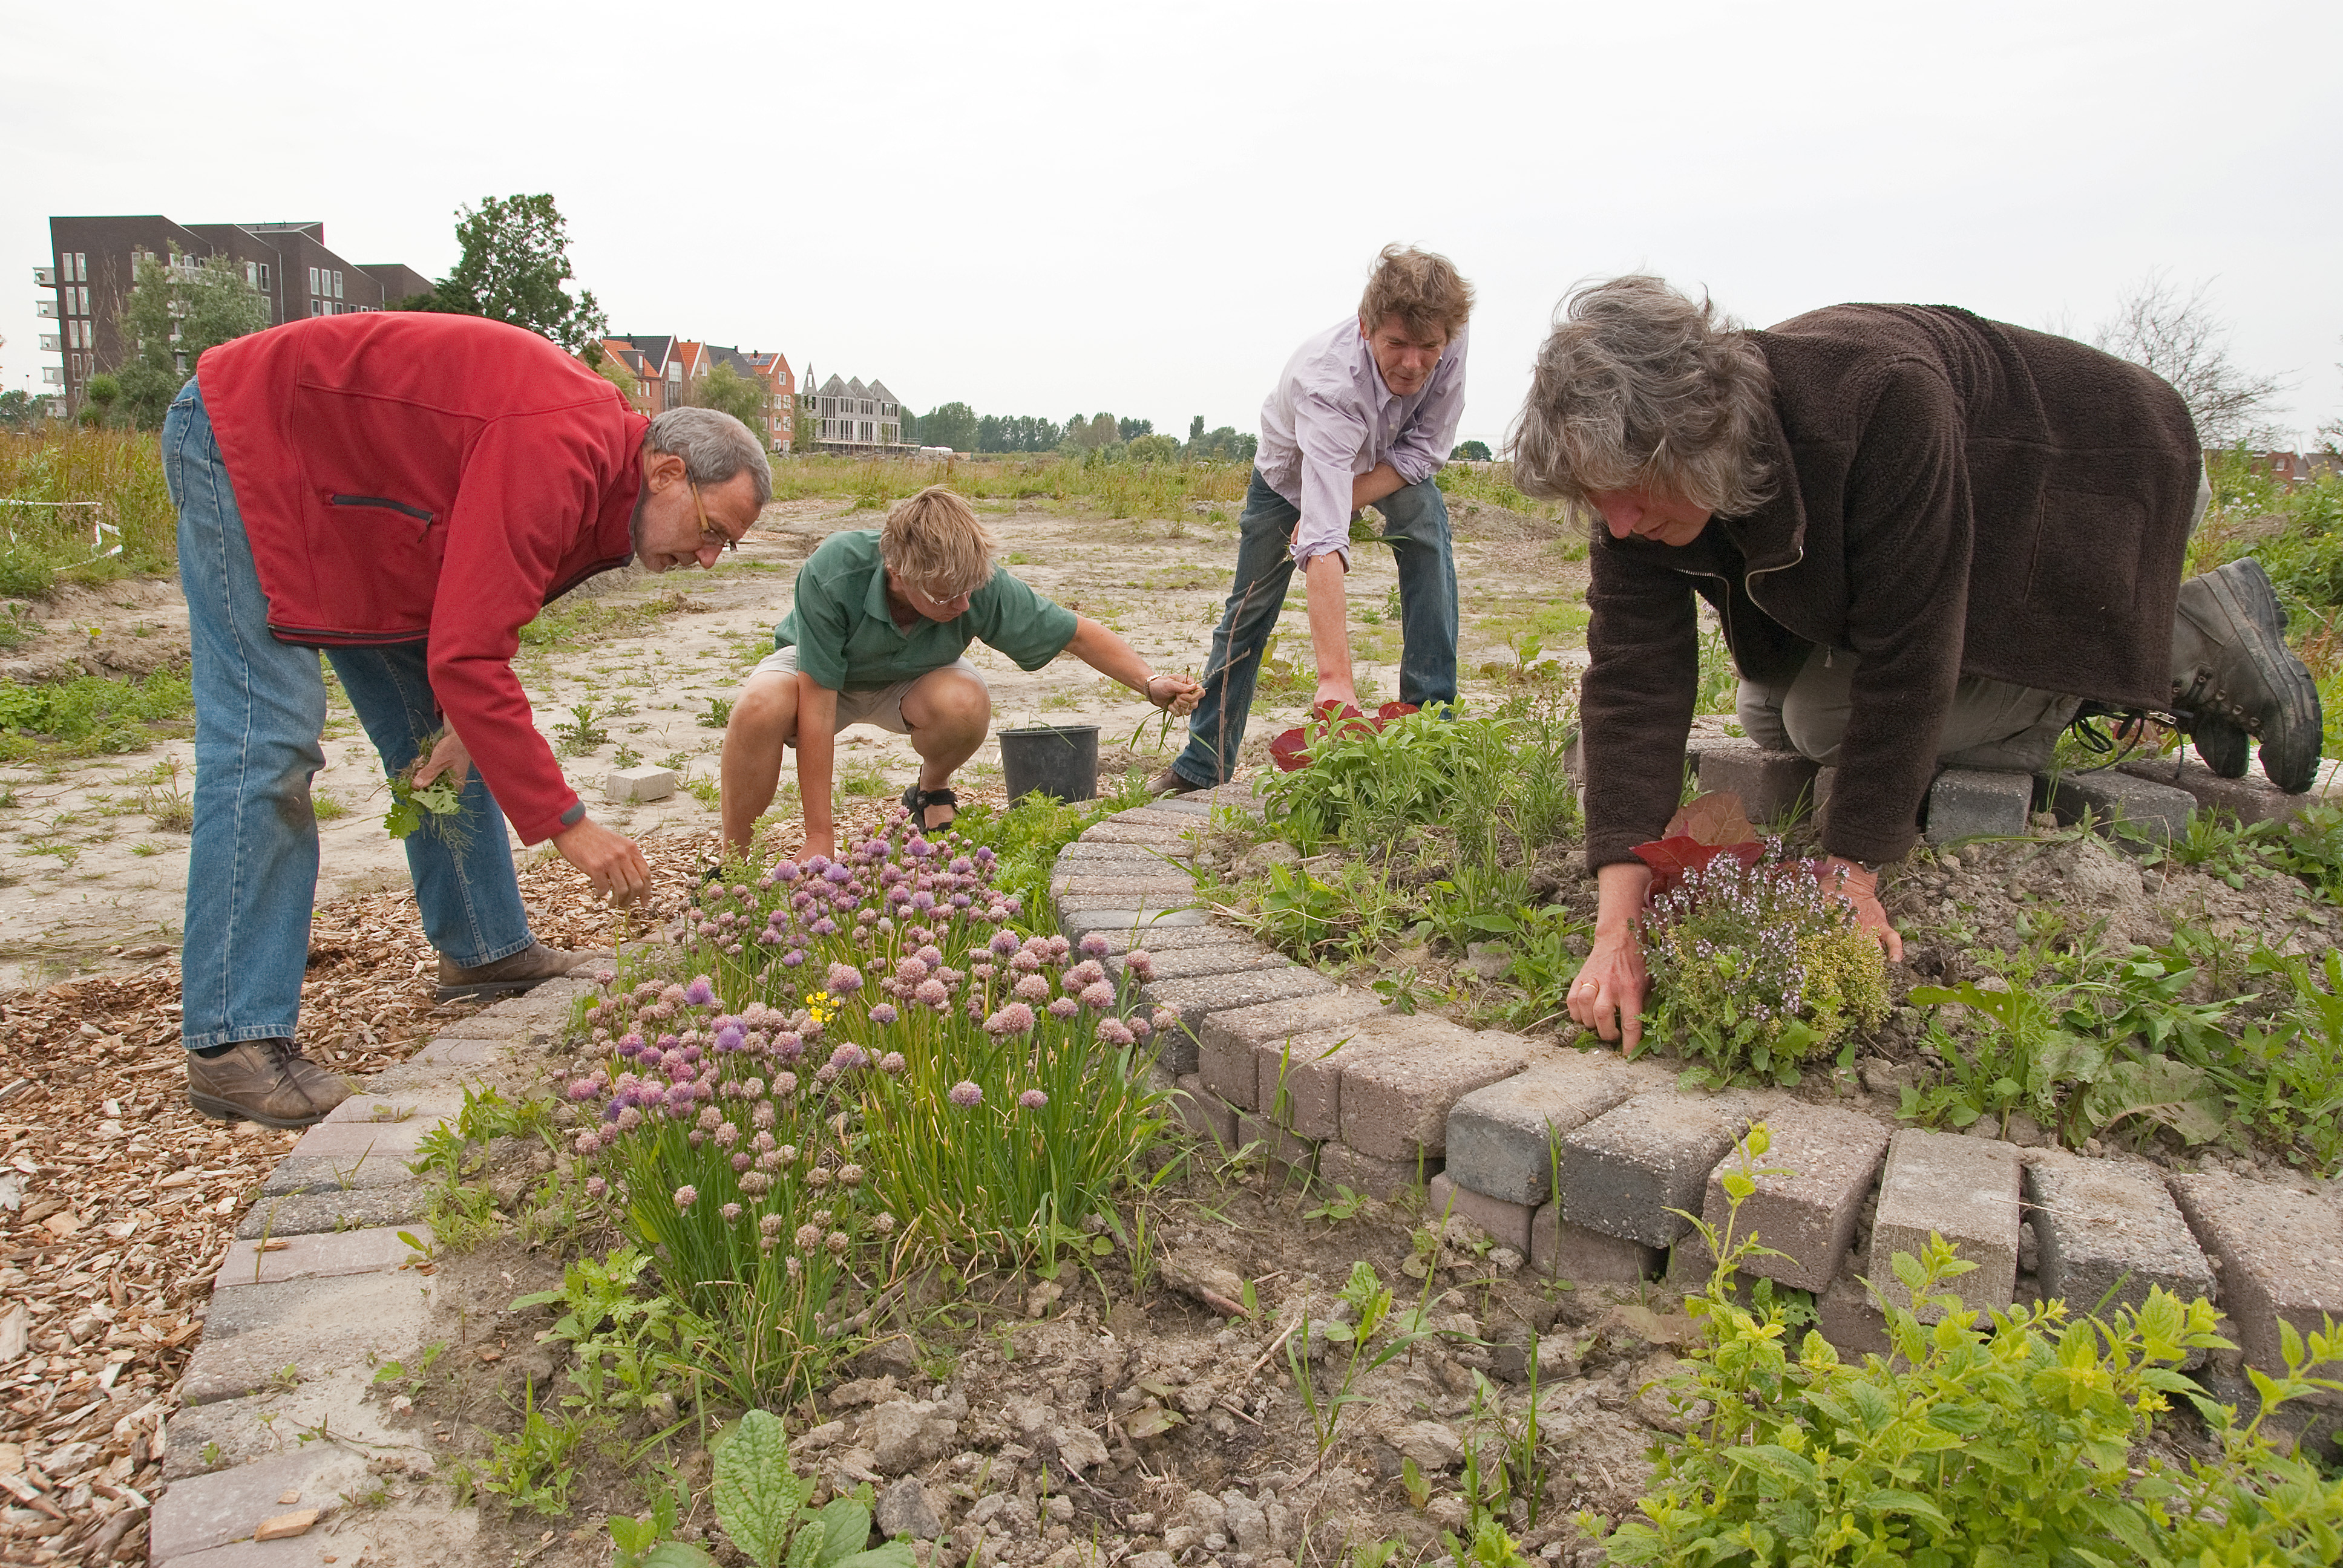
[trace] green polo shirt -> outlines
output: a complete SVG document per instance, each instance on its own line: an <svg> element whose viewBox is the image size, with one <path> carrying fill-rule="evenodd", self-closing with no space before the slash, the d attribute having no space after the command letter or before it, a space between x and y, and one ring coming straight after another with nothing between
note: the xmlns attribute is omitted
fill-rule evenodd
<svg viewBox="0 0 2343 1568"><path fill-rule="evenodd" d="M796 647L799 670L829 690L873 691L924 674L959 660L970 640L981 640L1030 672L1049 663L1071 642L1078 618L1002 568L971 596L968 611L947 623L919 618L908 631L897 627L888 605L877 529L835 532L820 546L797 574L792 608L775 631L775 647Z"/></svg>

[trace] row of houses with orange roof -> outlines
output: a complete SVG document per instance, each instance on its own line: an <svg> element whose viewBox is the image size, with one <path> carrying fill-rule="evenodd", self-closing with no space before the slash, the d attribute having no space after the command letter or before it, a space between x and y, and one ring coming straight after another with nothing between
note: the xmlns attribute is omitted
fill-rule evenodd
<svg viewBox="0 0 2343 1568"><path fill-rule="evenodd" d="M786 356L659 336L638 336L600 339L603 353L633 378L632 395L639 407L652 415L696 401L693 390L721 364L741 377L760 385L765 393L760 432L773 449L786 453L794 449L798 387Z"/></svg>

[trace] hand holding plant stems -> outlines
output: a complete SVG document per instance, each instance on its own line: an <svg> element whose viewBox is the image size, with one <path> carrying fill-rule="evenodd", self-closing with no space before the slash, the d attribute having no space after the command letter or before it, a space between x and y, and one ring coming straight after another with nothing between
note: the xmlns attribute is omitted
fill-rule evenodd
<svg viewBox="0 0 2343 1568"><path fill-rule="evenodd" d="M462 810L461 794L469 776L469 752L451 727L444 726L418 747L417 758L391 781L393 803L385 819L386 830L395 839L403 839L428 824L458 853L468 844L468 831L457 820Z"/></svg>

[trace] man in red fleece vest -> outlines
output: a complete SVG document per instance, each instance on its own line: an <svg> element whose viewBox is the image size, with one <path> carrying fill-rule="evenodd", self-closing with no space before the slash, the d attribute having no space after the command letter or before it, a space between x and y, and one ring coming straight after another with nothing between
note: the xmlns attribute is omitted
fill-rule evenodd
<svg viewBox="0 0 2343 1568"><path fill-rule="evenodd" d="M182 971L189 1101L203 1113L296 1128L318 1121L348 1092L343 1081L304 1059L294 1040L319 853L308 784L322 762L323 650L391 776L432 746L415 779L462 779L462 810L405 839L423 928L438 952L442 999L517 992L576 968L582 956L546 947L531 935L512 869L506 819L526 844L548 840L600 890L624 902L648 890L648 868L634 843L590 819L540 735L510 662L521 630L555 597L632 557L651 571L714 558L745 534L771 492L762 443L734 418L708 409L677 408L647 422L608 381L533 333L472 317L374 312L300 321L212 348L167 414L163 440L191 628L197 767Z"/></svg>

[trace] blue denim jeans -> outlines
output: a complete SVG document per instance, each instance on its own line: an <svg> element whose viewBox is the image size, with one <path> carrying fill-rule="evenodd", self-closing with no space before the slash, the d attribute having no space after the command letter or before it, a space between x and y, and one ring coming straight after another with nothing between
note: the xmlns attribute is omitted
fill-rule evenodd
<svg viewBox="0 0 2343 1568"><path fill-rule="evenodd" d="M1294 566L1290 548L1300 512L1255 473L1244 503L1234 584L1214 637L1200 701L1191 716L1191 738L1172 768L1192 784L1212 785L1232 777L1246 728L1262 653L1280 618ZM1458 597L1448 512L1437 483L1428 477L1374 502L1396 558L1403 637L1399 699L1420 706L1455 702L1457 689Z"/></svg>
<svg viewBox="0 0 2343 1568"><path fill-rule="evenodd" d="M309 782L325 759L319 741L327 704L318 651L276 641L236 497L196 385L191 379L170 407L162 431L166 475L178 515L179 564L192 639L196 772L182 960L183 1043L187 1049L296 1035L320 851ZM422 923L433 946L461 966L487 963L530 947L533 940L515 878L505 820L477 770L463 789L459 854L431 827L404 840ZM405 767L441 721L427 682L424 646L335 648L328 657L389 774Z"/></svg>

